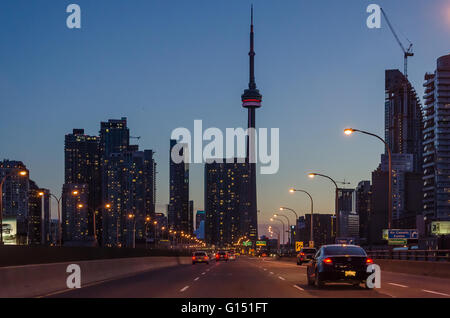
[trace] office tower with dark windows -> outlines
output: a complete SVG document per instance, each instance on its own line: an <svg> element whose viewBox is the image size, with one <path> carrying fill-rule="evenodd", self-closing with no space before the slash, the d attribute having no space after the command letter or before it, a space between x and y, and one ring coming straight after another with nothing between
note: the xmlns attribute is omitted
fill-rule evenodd
<svg viewBox="0 0 450 318"><path fill-rule="evenodd" d="M371 196L372 192L371 185L370 181L360 181L357 186L355 190L355 211L359 217L359 228L360 244L365 245L367 241L371 218Z"/></svg>
<svg viewBox="0 0 450 318"><path fill-rule="evenodd" d="M86 237L90 235L92 240L94 237L94 222L97 240L97 244L101 244L102 232L102 202L101 181L100 138L96 136L85 135L84 129L73 129L73 133L65 135L65 146L64 150L65 158L65 185L76 184L82 184L86 185L88 194L87 205L87 218L85 218L87 225L87 231L83 232ZM67 206L62 205L62 214L67 216ZM73 193L63 192L63 197L72 196ZM68 186L64 189L71 189L72 187ZM69 199L64 202L72 202Z"/></svg>
<svg viewBox="0 0 450 318"><path fill-rule="evenodd" d="M205 239L208 244L212 244L223 247L235 243L242 236L248 236L248 219L242 219L246 217L245 211L248 211L249 201L247 197L249 181L249 166L246 162L242 163L235 159L233 163L227 163L224 158L223 162L210 162L205 164L205 178L204 183L205 189L204 193L205 197L204 201L205 207Z"/></svg>
<svg viewBox="0 0 450 318"><path fill-rule="evenodd" d="M0 162L0 180L7 176L3 185L2 192L2 225L3 241L5 245L23 245L27 244L28 222L28 211L29 207L28 203L29 195L29 172L23 162L17 161L4 160ZM25 171L27 172L25 176L20 176L19 171Z"/></svg>
<svg viewBox="0 0 450 318"><path fill-rule="evenodd" d="M314 243L315 247L320 247L321 245L333 243L333 214L324 214L314 213L313 216L313 221L314 229L313 227ZM311 214L307 214L299 217L298 226L298 234L299 240L304 242L304 246L306 246L310 239L311 223Z"/></svg>
<svg viewBox="0 0 450 318"><path fill-rule="evenodd" d="M385 75L385 138L392 153L403 154L412 154L412 171L417 172L422 172L422 166L422 107L419 99L413 87L406 77L398 70L386 70Z"/></svg>
<svg viewBox="0 0 450 318"><path fill-rule="evenodd" d="M195 201L191 200L189 202L189 215L188 213L189 221L188 219L189 231L188 231L191 235L194 231L194 202Z"/></svg>
<svg viewBox="0 0 450 318"><path fill-rule="evenodd" d="M195 229L197 230L199 227L201 222L204 221L205 221L205 211L203 210L197 210L195 218Z"/></svg>
<svg viewBox="0 0 450 318"><path fill-rule="evenodd" d="M190 208L189 197L189 164L187 159L189 155L187 144L177 143L177 140L170 140L170 144L169 159L170 163L169 168L169 195L168 220L170 229L176 231L182 231L188 233L190 233L191 228L189 224L189 212Z"/></svg>
<svg viewBox="0 0 450 318"><path fill-rule="evenodd" d="M428 222L434 220L450 220L450 54L437 59L437 67L434 73L425 75L424 115L423 156L423 168L424 172L423 181L423 216Z"/></svg>
<svg viewBox="0 0 450 318"><path fill-rule="evenodd" d="M29 180L28 219L28 245L49 245L51 241L50 208L50 191L46 189L40 189L33 180Z"/></svg>

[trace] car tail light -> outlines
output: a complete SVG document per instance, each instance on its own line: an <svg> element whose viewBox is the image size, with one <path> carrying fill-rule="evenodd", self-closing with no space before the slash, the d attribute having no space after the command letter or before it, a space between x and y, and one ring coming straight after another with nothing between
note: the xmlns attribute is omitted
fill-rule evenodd
<svg viewBox="0 0 450 318"><path fill-rule="evenodd" d="M366 259L366 264L373 264L374 263L373 259L369 258Z"/></svg>
<svg viewBox="0 0 450 318"><path fill-rule="evenodd" d="M193 255L192 260L195 260L197 258L194 256Z"/></svg>
<svg viewBox="0 0 450 318"><path fill-rule="evenodd" d="M305 256L305 253L301 252L303 253L300 253L301 256Z"/></svg>
<svg viewBox="0 0 450 318"><path fill-rule="evenodd" d="M220 256L217 254L216 257L218 260Z"/></svg>
<svg viewBox="0 0 450 318"><path fill-rule="evenodd" d="M205 259L208 260L210 258L207 256L205 256Z"/></svg>
<svg viewBox="0 0 450 318"><path fill-rule="evenodd" d="M327 264L331 265L333 263L331 258L325 258L323 261L324 264Z"/></svg>

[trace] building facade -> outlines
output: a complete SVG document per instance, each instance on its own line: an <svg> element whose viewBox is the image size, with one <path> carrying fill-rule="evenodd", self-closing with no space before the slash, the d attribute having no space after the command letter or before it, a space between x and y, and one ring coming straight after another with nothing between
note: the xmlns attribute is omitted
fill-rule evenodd
<svg viewBox="0 0 450 318"><path fill-rule="evenodd" d="M423 147L423 169L424 173L423 180L423 217L430 221L433 220L450 220L450 54L437 59L437 67L434 73L425 75L424 116Z"/></svg>

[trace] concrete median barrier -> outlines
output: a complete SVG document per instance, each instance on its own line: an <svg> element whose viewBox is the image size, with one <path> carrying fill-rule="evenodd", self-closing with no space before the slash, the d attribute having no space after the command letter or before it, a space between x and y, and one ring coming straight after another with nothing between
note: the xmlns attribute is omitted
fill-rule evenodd
<svg viewBox="0 0 450 318"><path fill-rule="evenodd" d="M137 258L127 258L103 260L85 261L76 261L59 263L28 265L20 266L4 267L0 268L0 297L34 297L46 295L67 289L66 281L70 273L65 272L70 264L76 264L80 266L81 272L81 287L97 282L143 272L160 268L176 266L183 264L189 264L191 261L189 257L139 257Z"/></svg>

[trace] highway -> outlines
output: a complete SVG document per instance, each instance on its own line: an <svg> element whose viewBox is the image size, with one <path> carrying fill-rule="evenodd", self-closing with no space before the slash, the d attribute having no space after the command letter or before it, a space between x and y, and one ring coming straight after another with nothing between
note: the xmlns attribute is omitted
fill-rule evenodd
<svg viewBox="0 0 450 318"><path fill-rule="evenodd" d="M140 273L116 279L91 284L78 289L62 291L47 295L41 297L72 298L240 298L315 298L319 297L358 298L398 298L402 297L425 298L450 298L450 279L386 272L382 270L381 277L381 288L369 290L362 287L356 288L349 285L330 284L321 289L307 285L306 270L306 265L299 266L294 263L269 259L246 257L239 257L236 261L218 262L213 261L209 264L183 265Z"/></svg>

